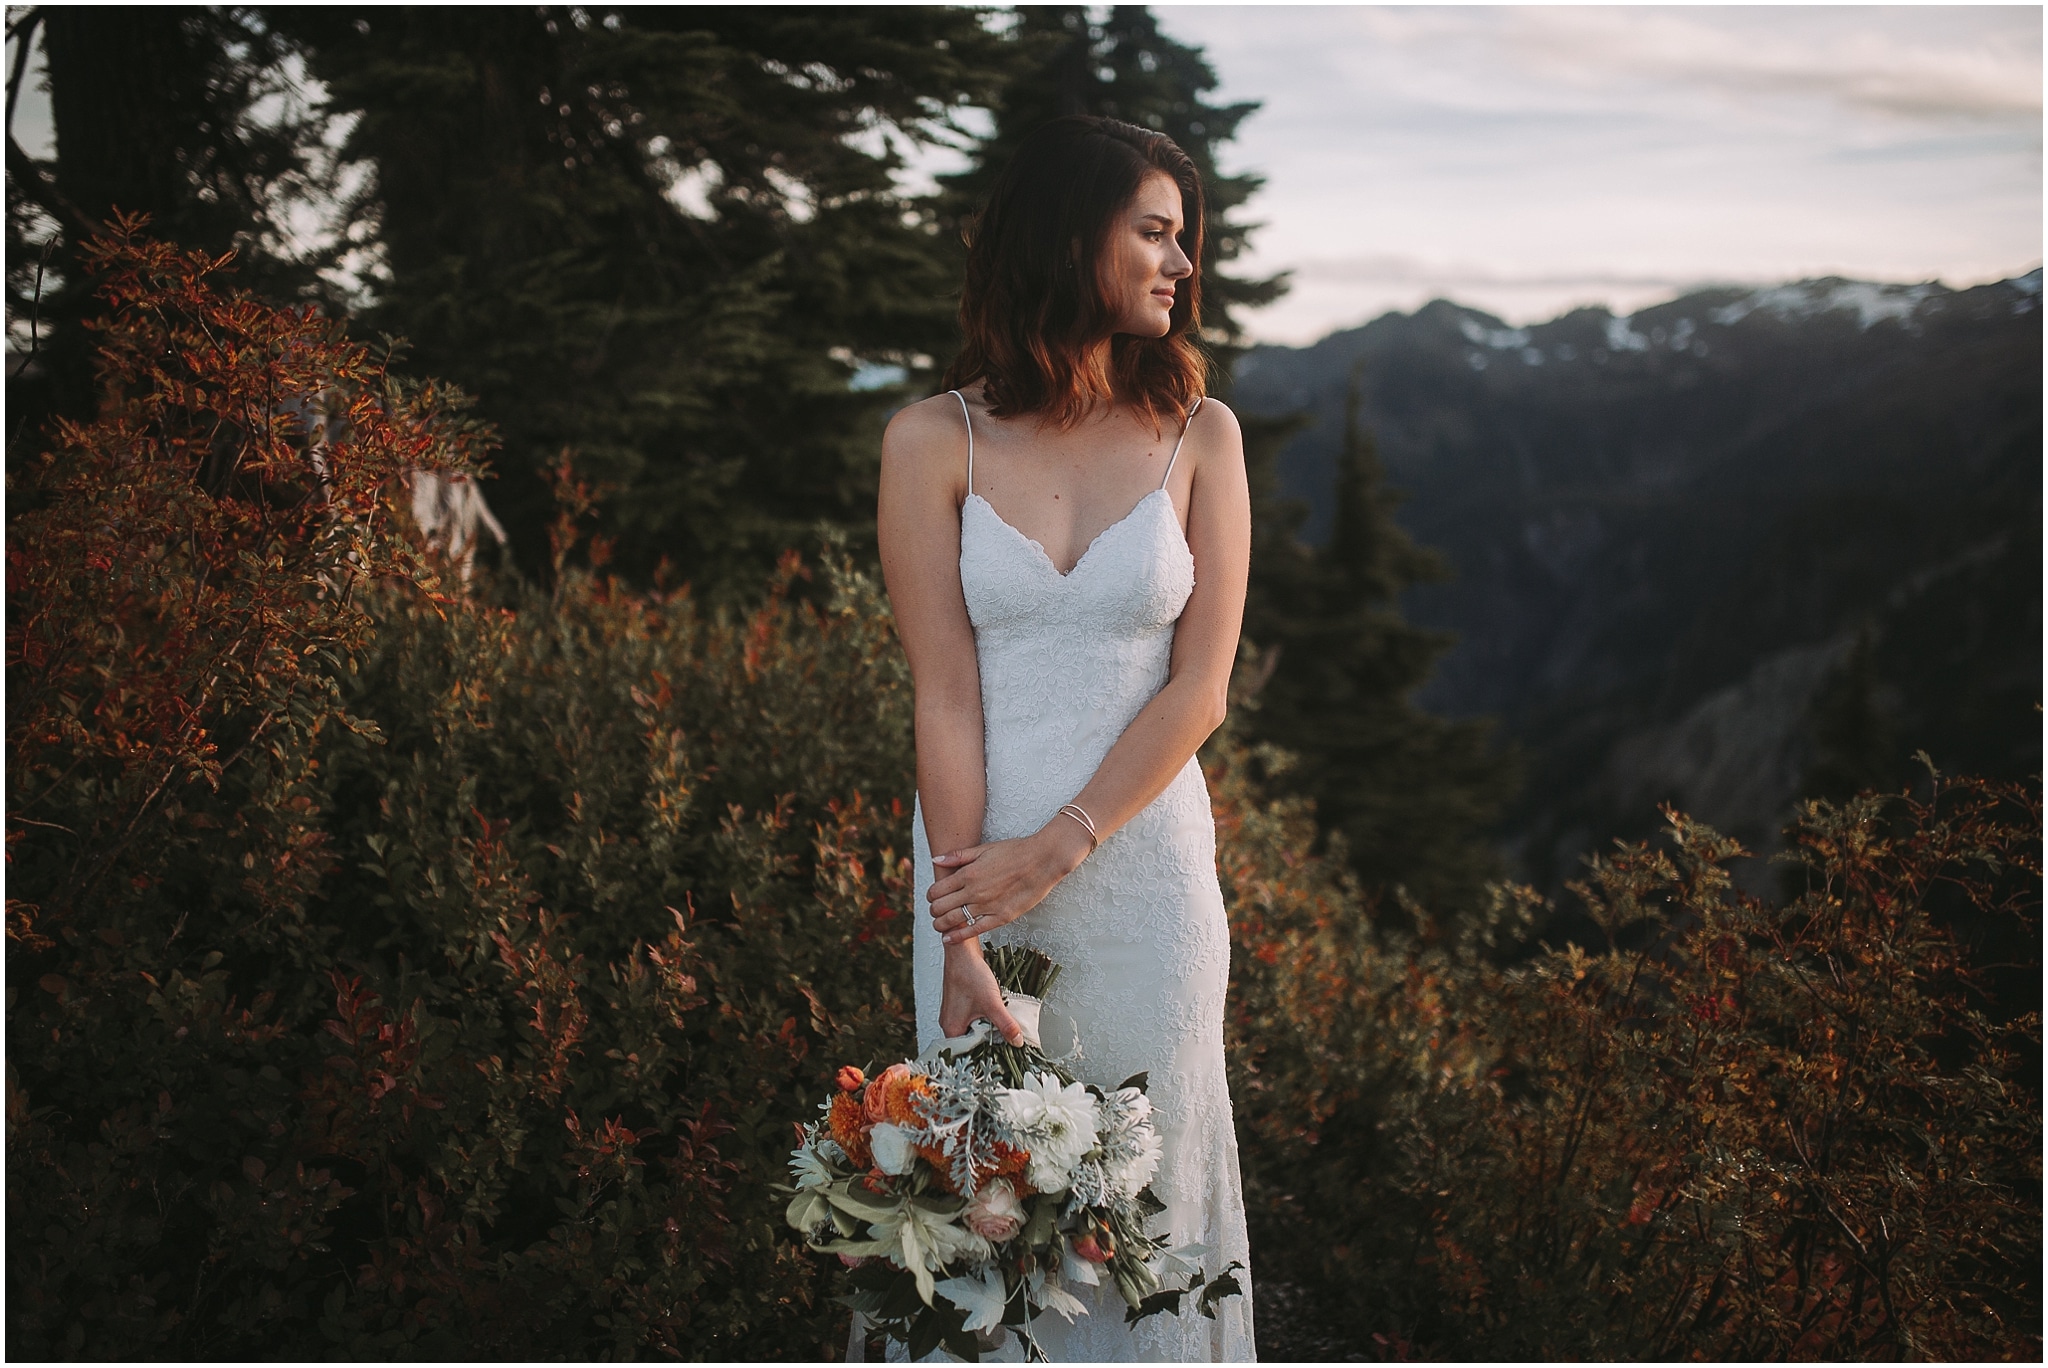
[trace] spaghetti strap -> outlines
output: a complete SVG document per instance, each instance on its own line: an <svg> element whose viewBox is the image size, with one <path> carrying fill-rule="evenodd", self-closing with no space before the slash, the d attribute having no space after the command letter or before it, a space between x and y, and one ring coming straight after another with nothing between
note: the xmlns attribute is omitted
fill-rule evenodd
<svg viewBox="0 0 2048 1368"><path fill-rule="evenodd" d="M1194 418L1206 396L1198 398L1189 411L1182 433L1176 445L1160 487L1164 489L1169 481L1181 447ZM970 470L971 468L971 437L970 439Z"/></svg>
<svg viewBox="0 0 2048 1368"><path fill-rule="evenodd" d="M973 492L972 483L972 471L974 456L974 440L970 410L964 396L958 389L950 391L960 402L967 431L967 491L971 496Z"/></svg>

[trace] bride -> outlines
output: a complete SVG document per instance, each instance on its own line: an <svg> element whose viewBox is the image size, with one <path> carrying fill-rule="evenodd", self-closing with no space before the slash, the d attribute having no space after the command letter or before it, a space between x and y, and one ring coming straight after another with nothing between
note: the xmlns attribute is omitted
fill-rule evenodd
<svg viewBox="0 0 2048 1368"><path fill-rule="evenodd" d="M1195 751L1222 721L1246 588L1251 522L1240 434L1232 413L1202 395L1205 362L1197 345L1203 200L1194 163L1168 137L1111 119L1070 117L1045 125L1020 144L974 228L960 312L965 342L940 394L900 411L884 438L878 524L886 584L915 681L917 895L931 915L912 919L920 1049L983 1018L1014 1041L1022 1037L983 958L983 945L1020 944L1043 950L1065 968L1045 1006L1047 1049L1080 1040L1079 1078L1108 1087L1145 1071L1165 1149L1154 1185L1172 1242L1198 1245L1209 1278L1250 1261L1222 1046L1229 935L1216 873L1213 817ZM1253 1359L1251 1281L1240 1267L1241 1295L1221 1299L1211 1320L1189 1309L1126 1326L1115 1293L1099 1288L1085 1316L1035 1327L1040 1344L1059 1360L1215 1361Z"/></svg>

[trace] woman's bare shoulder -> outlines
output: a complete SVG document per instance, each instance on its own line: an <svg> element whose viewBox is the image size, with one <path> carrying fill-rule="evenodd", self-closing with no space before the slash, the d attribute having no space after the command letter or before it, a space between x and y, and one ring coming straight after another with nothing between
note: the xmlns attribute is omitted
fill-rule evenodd
<svg viewBox="0 0 2048 1368"><path fill-rule="evenodd" d="M1240 466L1243 462L1242 431L1236 415L1221 399L1205 397L1189 422L1186 441L1197 461L1204 465L1225 461Z"/></svg>
<svg viewBox="0 0 2048 1368"><path fill-rule="evenodd" d="M883 463L905 474L924 474L940 471L957 464L964 468L967 434L958 399L948 391L905 406L893 415L884 434Z"/></svg>

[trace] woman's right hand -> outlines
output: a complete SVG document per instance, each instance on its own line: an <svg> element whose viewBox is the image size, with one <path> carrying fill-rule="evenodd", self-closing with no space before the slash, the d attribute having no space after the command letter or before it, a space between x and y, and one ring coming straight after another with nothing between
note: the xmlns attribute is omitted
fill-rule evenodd
<svg viewBox="0 0 2048 1368"><path fill-rule="evenodd" d="M1022 1045L1025 1033L1005 1006L994 975L984 960L979 940L946 946L939 1024L945 1037L956 1037L964 1034L976 1019L985 1018L1012 1045Z"/></svg>

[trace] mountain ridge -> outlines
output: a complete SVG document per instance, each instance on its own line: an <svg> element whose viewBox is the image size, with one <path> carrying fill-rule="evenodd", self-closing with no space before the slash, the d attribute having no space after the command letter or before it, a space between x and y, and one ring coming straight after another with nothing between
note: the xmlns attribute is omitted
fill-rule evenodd
<svg viewBox="0 0 2048 1368"><path fill-rule="evenodd" d="M1812 718L1866 637L1875 713L1893 730L1864 769L1903 780L1912 750L1925 745L1944 766L2018 775L2039 770L2039 551L2041 271L1964 289L1826 277L1768 286L1707 288L1621 316L1595 305L1521 328L1449 299L1386 315L1303 348L1256 347L1239 362L1231 399L1249 415L1304 411L1311 421L1279 454L1279 490L1311 505L1305 536L1323 538L1345 391L1354 378L1391 484L1404 490L1401 525L1452 563L1454 581L1412 591L1403 603L1413 620L1458 635L1417 701L1449 716L1495 715L1532 757L1531 783L1504 836L1528 876L1553 887L1585 848L1653 824L1655 802L1673 800L1764 850L1823 755Z"/></svg>

